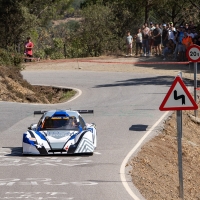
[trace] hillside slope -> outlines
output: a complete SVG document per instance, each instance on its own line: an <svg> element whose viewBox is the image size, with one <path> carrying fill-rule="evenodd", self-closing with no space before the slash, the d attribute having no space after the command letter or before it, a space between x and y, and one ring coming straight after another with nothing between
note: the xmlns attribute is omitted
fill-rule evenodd
<svg viewBox="0 0 200 200"><path fill-rule="evenodd" d="M23 79L23 77L19 71L12 68L11 68L0 66L0 101L22 102L23 103L45 103L45 104L62 102L67 100L66 97L66 93L70 93L68 97L69 98L73 95L76 93L70 89L62 89L56 88L49 86L50 87L42 86L33 86Z"/></svg>

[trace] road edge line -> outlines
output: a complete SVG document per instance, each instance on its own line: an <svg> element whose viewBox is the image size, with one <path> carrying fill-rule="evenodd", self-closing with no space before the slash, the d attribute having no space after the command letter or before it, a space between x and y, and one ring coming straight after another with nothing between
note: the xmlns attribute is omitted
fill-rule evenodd
<svg viewBox="0 0 200 200"><path fill-rule="evenodd" d="M125 170L126 164L127 164L130 158L135 151L139 148L142 143L147 137L155 128L168 114L171 111L166 111L168 112L165 112L157 122L151 127L149 131L148 130L145 134L138 142L133 148L127 155L124 159L121 165L120 170L120 178L123 185L126 190L131 197L135 200L140 200L136 195L131 189L128 184L127 179L126 181Z"/></svg>

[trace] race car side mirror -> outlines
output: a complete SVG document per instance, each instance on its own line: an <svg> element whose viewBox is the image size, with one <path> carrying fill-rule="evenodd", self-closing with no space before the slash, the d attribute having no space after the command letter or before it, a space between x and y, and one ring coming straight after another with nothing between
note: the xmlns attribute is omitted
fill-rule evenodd
<svg viewBox="0 0 200 200"><path fill-rule="evenodd" d="M31 124L28 128L28 130L35 130L37 126L37 124Z"/></svg>

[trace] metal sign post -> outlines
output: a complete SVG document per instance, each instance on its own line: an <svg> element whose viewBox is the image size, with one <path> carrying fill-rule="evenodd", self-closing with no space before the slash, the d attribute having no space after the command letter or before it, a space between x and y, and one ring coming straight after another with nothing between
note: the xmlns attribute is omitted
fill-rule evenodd
<svg viewBox="0 0 200 200"><path fill-rule="evenodd" d="M182 155L182 110L197 110L198 106L183 82L182 78L182 74L181 71L177 77L176 77L169 90L159 108L162 111L172 111L176 110L177 112L177 136L178 156L178 162L179 182L179 197L183 200L184 198L183 179L183 174Z"/></svg>
<svg viewBox="0 0 200 200"><path fill-rule="evenodd" d="M194 62L194 99L196 103L197 101L197 96L196 92L197 86L197 62ZM197 117L197 110L194 110L194 116Z"/></svg>
<svg viewBox="0 0 200 200"><path fill-rule="evenodd" d="M200 46L193 44L195 45L191 45L187 50L186 54L189 61L194 62L194 97L196 103L197 101L197 97L196 93L197 85L197 77L196 79L197 73L197 62L200 61ZM194 110L194 114L196 118L197 115L197 110Z"/></svg>
<svg viewBox="0 0 200 200"><path fill-rule="evenodd" d="M182 111L180 110L178 111L177 112L177 136L178 152L178 164L179 180L179 197L183 199L184 199L183 180L183 175L182 158Z"/></svg>
<svg viewBox="0 0 200 200"><path fill-rule="evenodd" d="M179 197L183 199L184 199L184 194L183 190L184 192L183 185L183 173L182 156L182 110L178 110L177 113L177 138L178 154L178 164L179 180ZM179 75L182 79L182 71L181 73L180 71Z"/></svg>

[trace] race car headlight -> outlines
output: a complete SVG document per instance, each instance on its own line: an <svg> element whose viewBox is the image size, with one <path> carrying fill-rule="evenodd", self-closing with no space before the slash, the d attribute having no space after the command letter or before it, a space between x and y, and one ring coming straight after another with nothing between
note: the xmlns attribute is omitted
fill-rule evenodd
<svg viewBox="0 0 200 200"><path fill-rule="evenodd" d="M36 138L31 137L27 139L31 140L29 141L36 141Z"/></svg>
<svg viewBox="0 0 200 200"><path fill-rule="evenodd" d="M27 137L27 134L23 134L23 143L32 144L30 145L35 145L36 142L36 138L31 137Z"/></svg>

